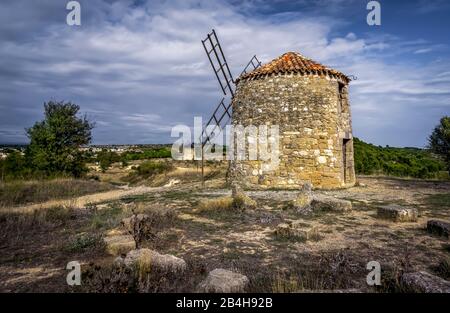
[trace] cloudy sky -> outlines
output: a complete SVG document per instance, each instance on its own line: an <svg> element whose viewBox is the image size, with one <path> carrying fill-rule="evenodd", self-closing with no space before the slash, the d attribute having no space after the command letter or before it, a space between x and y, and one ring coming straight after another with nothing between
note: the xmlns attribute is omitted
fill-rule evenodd
<svg viewBox="0 0 450 313"><path fill-rule="evenodd" d="M254 53L265 63L287 51L297 51L317 61L358 78L350 87L354 135L374 144L397 146L424 146L428 135L441 116L450 114L450 2L445 0L401 1L381 1L382 26L369 26L366 22L366 0L237 1L185 0L156 1L134 0L115 1L107 0L81 0L81 26L67 26L66 21L66 0L2 0L0 4L0 143L27 142L24 129L42 117L43 103L49 100L63 100L75 102L96 124L93 143L165 143L174 141L170 136L171 127L179 123L192 125L194 115L207 118L221 97L218 84L211 70L200 41L213 27L217 31L233 73L237 75Z"/></svg>

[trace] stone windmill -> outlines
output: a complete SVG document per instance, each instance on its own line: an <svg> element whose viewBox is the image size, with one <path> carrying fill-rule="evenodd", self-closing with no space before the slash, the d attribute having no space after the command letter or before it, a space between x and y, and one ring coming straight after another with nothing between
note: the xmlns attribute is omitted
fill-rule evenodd
<svg viewBox="0 0 450 313"><path fill-rule="evenodd" d="M269 173L261 171L261 162L241 160L231 162L228 175L231 181L238 181L250 187L266 187L299 188L308 180L316 188L339 188L352 186L355 182L352 133L350 107L348 99L348 85L351 79L342 73L311 60L296 52L288 52L251 72L241 75L236 81L236 91L232 103L233 110L232 125L279 125L279 166Z"/></svg>
<svg viewBox="0 0 450 313"><path fill-rule="evenodd" d="M214 29L202 42L217 79L224 94L232 96L228 101L223 98L206 124L202 136L202 178L203 176L203 149L231 118L233 125L249 126L270 125L278 125L280 133L279 166L270 172L263 171L261 161L256 160L231 160L227 176L230 183L237 183L251 188L262 187L300 188L308 180L316 188L339 188L352 186L355 182L355 176L353 154L353 141L350 108L348 97L348 86L350 78L338 71L325 66L294 52L288 52L264 65L254 56L242 72L237 80L234 80ZM214 125L213 131L208 132L204 131L208 125Z"/></svg>

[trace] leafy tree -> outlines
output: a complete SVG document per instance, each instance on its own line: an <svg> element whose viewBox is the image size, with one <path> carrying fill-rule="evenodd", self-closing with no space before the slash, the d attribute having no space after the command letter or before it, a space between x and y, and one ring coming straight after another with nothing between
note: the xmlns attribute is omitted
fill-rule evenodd
<svg viewBox="0 0 450 313"><path fill-rule="evenodd" d="M0 178L1 180L21 178L27 174L28 170L26 169L25 158L20 152L16 151L11 151L8 155L4 160L0 160Z"/></svg>
<svg viewBox="0 0 450 313"><path fill-rule="evenodd" d="M113 163L118 162L120 161L120 157L117 153L103 149L97 155L97 160L99 164L102 171L103 172L105 172Z"/></svg>
<svg viewBox="0 0 450 313"><path fill-rule="evenodd" d="M447 169L450 174L450 116L445 116L440 119L440 124L436 126L429 138L429 147L431 151L439 155L443 158L446 163Z"/></svg>
<svg viewBox="0 0 450 313"><path fill-rule="evenodd" d="M86 171L85 158L79 148L83 145L89 144L91 140L91 130L95 127L93 123L89 122L86 116L78 117L79 106L70 102L55 102L51 101L44 104L44 120L35 123L33 127L26 129L27 135L30 139L30 143L25 152L26 158L28 163L34 170L47 176L62 175L71 175L77 177L81 176Z"/></svg>

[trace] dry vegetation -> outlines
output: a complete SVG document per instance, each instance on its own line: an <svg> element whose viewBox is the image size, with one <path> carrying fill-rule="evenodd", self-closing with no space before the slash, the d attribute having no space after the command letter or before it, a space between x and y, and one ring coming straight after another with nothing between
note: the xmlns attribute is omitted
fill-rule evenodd
<svg viewBox="0 0 450 313"><path fill-rule="evenodd" d="M37 203L55 199L66 199L80 196L92 193L95 193L114 189L110 184L90 180L72 179L68 178L66 179L43 180L29 181L24 181L0 182L0 208L31 203Z"/></svg>
<svg viewBox="0 0 450 313"><path fill-rule="evenodd" d="M296 196L296 191L271 190L263 191L246 191L258 204L255 210L235 210L229 189L225 188L225 164L208 167L206 189L201 188L198 169L195 164L176 163L167 172L151 175L138 183L154 186L166 186L141 194L137 194L79 209L64 207L49 208L27 213L3 213L0 217L0 291L62 291L130 292L134 291L165 292L192 291L211 269L222 267L246 274L250 281L248 292L293 292L312 290L357 288L363 291L397 292L405 291L397 279L403 271L425 270L448 279L449 269L450 244L447 239L429 235L425 230L426 220L430 218L450 219L450 183L446 182L378 177L359 177L360 182L366 185L343 190L320 192L353 202L353 211L345 213L316 212L310 216L301 217L288 205ZM111 267L114 257L105 254L102 238L109 231L118 228L122 219L130 216L135 212L150 215L152 234L141 239L140 246L183 258L189 267L184 275L167 276L157 272L145 277L132 275ZM394 223L376 218L376 205L395 203L419 209L419 220L415 223ZM274 230L277 225L290 220L299 220L306 225L313 225L319 228L319 235L307 241L275 237ZM74 289L65 284L65 265L72 260L80 260L84 272L83 285ZM383 271L381 288L369 289L365 282L367 271L365 267L370 260L380 261ZM123 168L115 179L129 175ZM109 171L117 171L119 165Z"/></svg>

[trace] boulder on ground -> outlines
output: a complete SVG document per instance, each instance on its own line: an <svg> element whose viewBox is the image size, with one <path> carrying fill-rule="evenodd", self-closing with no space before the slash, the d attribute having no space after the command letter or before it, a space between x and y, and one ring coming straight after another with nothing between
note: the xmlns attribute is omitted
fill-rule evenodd
<svg viewBox="0 0 450 313"><path fill-rule="evenodd" d="M219 268L215 269L209 273L205 280L200 283L197 288L198 292L215 293L235 293L244 292L249 282L248 278L244 275L227 270Z"/></svg>
<svg viewBox="0 0 450 313"><path fill-rule="evenodd" d="M141 271L148 271L154 270L162 272L173 273L183 273L186 269L187 266L185 261L182 259L169 254L162 255L155 251L145 248L129 251L123 261L124 265L131 268L136 268Z"/></svg>
<svg viewBox="0 0 450 313"><path fill-rule="evenodd" d="M434 293L450 293L450 282L441 278L426 272L420 271L421 272L406 273L401 276L401 283L408 289L415 292Z"/></svg>
<svg viewBox="0 0 450 313"><path fill-rule="evenodd" d="M118 255L125 254L132 250L136 248L136 243L132 235L110 235L105 237L104 236L104 241L106 248L107 253L108 253L112 255Z"/></svg>
<svg viewBox="0 0 450 313"><path fill-rule="evenodd" d="M450 223L445 221L437 220L429 220L427 223L427 231L432 234L437 234L435 235L443 236L449 238L450 230Z"/></svg>
<svg viewBox="0 0 450 313"><path fill-rule="evenodd" d="M317 195L313 195L313 198L311 204L313 210L326 210L339 212L343 212L352 210L352 203L349 201L336 198L331 196L321 195L315 194Z"/></svg>
<svg viewBox="0 0 450 313"><path fill-rule="evenodd" d="M377 208L377 216L380 218L387 219L391 220L395 222L416 222L418 217L418 213L417 209L413 208L409 208L394 204L390 205L382 206Z"/></svg>
<svg viewBox="0 0 450 313"><path fill-rule="evenodd" d="M255 209L257 206L257 202L244 193L241 188L238 184L233 184L232 189L233 207L244 210L247 209Z"/></svg>
<svg viewBox="0 0 450 313"><path fill-rule="evenodd" d="M308 224L306 224L301 221L294 221L289 223L282 223L278 225L275 231L275 235L280 237L304 240L308 240L318 235L318 229L316 226L312 226Z"/></svg>
<svg viewBox="0 0 450 313"><path fill-rule="evenodd" d="M293 209L298 213L303 215L307 215L312 213L312 208L311 204L313 200L312 189L312 187L310 183L305 183L302 187L299 194L296 199L293 200L291 204Z"/></svg>

